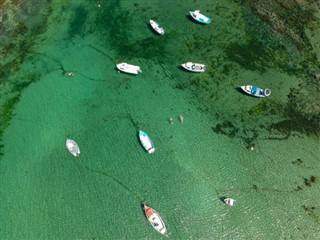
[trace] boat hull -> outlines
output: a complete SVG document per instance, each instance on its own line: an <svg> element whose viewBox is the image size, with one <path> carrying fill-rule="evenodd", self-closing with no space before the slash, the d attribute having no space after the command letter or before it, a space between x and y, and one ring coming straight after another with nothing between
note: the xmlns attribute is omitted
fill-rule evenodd
<svg viewBox="0 0 320 240"><path fill-rule="evenodd" d="M139 66L137 66L125 63L120 63L116 65L118 70L119 70L123 72L131 74L135 74L135 75L142 72Z"/></svg>
<svg viewBox="0 0 320 240"><path fill-rule="evenodd" d="M255 86L249 85L245 85L247 86L241 86L241 89L246 93L249 95L256 97L258 97L262 98L267 97L271 94L271 90L267 88L266 89L262 89Z"/></svg>
<svg viewBox="0 0 320 240"><path fill-rule="evenodd" d="M153 209L145 205L144 204L144 208L145 214L149 222L155 230L157 230L160 234L165 235L167 235L167 230L165 225L162 219L158 213Z"/></svg>
<svg viewBox="0 0 320 240"><path fill-rule="evenodd" d="M154 30L156 32L161 35L163 35L165 32L163 28L156 22L154 20L150 19L150 24Z"/></svg>
<svg viewBox="0 0 320 240"><path fill-rule="evenodd" d="M187 70L189 71L196 72L201 73L199 72L204 72L206 69L206 65L197 63L187 62L188 63L183 63L181 66Z"/></svg>
<svg viewBox="0 0 320 240"><path fill-rule="evenodd" d="M68 150L72 155L76 157L80 155L80 149L78 145L75 141L71 139L67 139L66 142L66 146Z"/></svg>
<svg viewBox="0 0 320 240"><path fill-rule="evenodd" d="M202 14L201 14L199 10L194 10L196 11L190 11L190 15L191 15L193 19L200 23L204 24L208 24L211 23L211 19L208 17Z"/></svg>
<svg viewBox="0 0 320 240"><path fill-rule="evenodd" d="M235 200L231 198L225 198L224 201L227 205L231 206L235 206L236 204L236 200Z"/></svg>
<svg viewBox="0 0 320 240"><path fill-rule="evenodd" d="M150 154L155 152L155 148L153 143L151 139L146 132L144 132L140 130L139 133L139 138L142 145L149 154L150 152Z"/></svg>

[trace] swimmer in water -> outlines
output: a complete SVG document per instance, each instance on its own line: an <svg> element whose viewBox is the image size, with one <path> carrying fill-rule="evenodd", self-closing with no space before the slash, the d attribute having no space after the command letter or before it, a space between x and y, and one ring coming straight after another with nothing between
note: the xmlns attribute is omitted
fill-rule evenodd
<svg viewBox="0 0 320 240"><path fill-rule="evenodd" d="M181 123L184 123L184 119L183 115L179 115L179 119Z"/></svg>

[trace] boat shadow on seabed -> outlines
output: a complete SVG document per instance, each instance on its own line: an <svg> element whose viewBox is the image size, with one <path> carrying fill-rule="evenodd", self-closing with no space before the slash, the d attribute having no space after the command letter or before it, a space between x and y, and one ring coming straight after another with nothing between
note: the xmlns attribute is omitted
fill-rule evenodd
<svg viewBox="0 0 320 240"><path fill-rule="evenodd" d="M241 88L242 87L237 87L234 89L243 95L254 98L257 98L255 96L251 95L248 94L244 92Z"/></svg>
<svg viewBox="0 0 320 240"><path fill-rule="evenodd" d="M248 95L241 89L241 87L236 87L235 90L244 95ZM250 95L249 95L249 96L254 97Z"/></svg>
<svg viewBox="0 0 320 240"><path fill-rule="evenodd" d="M219 200L224 203L225 203L224 200L228 197L226 196L223 196L219 197Z"/></svg>
<svg viewBox="0 0 320 240"><path fill-rule="evenodd" d="M192 22L193 23L200 25L205 26L204 24L197 21L193 18L192 17L189 13L187 16L186 14L186 18Z"/></svg>

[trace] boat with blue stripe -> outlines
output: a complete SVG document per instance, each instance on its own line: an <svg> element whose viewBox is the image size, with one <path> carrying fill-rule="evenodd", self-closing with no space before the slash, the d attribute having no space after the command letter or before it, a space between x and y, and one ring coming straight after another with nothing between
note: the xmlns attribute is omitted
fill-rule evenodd
<svg viewBox="0 0 320 240"><path fill-rule="evenodd" d="M193 19L200 23L205 24L209 24L211 22L211 18L200 13L200 10L196 10L194 11L190 11L190 15L191 15Z"/></svg>
<svg viewBox="0 0 320 240"><path fill-rule="evenodd" d="M153 143L151 139L146 132L139 130L139 138L142 145L148 153L151 153L155 152L155 148Z"/></svg>
<svg viewBox="0 0 320 240"><path fill-rule="evenodd" d="M252 96L259 97L266 97L270 96L271 92L271 90L269 88L263 89L256 86L248 85L244 86L241 86L241 89L248 94Z"/></svg>
<svg viewBox="0 0 320 240"><path fill-rule="evenodd" d="M154 32L155 30L158 34L163 35L165 32L162 26L155 21L151 19L150 20L150 24L154 30Z"/></svg>

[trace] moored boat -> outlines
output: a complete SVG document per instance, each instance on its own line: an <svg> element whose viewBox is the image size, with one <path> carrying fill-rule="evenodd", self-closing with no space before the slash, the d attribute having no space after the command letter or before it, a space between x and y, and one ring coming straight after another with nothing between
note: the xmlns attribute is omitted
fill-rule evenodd
<svg viewBox="0 0 320 240"><path fill-rule="evenodd" d="M227 205L231 206L235 206L236 204L236 200L231 198L225 198L224 201Z"/></svg>
<svg viewBox="0 0 320 240"><path fill-rule="evenodd" d="M68 139L66 141L66 146L69 151L72 155L76 157L79 156L80 152L79 146L78 145L74 140Z"/></svg>
<svg viewBox="0 0 320 240"><path fill-rule="evenodd" d="M194 11L190 11L190 16L191 14L192 18L196 20L197 22L205 24L209 24L211 21L212 20L208 17L200 13L200 10L196 10Z"/></svg>
<svg viewBox="0 0 320 240"><path fill-rule="evenodd" d="M264 89L258 88L260 87L249 85L245 85L247 86L241 86L241 89L248 94L252 96L259 97L267 97L271 94L271 90L268 88Z"/></svg>
<svg viewBox="0 0 320 240"><path fill-rule="evenodd" d="M148 153L151 153L155 152L155 148L153 143L151 139L146 132L139 130L139 138L142 145Z"/></svg>
<svg viewBox="0 0 320 240"><path fill-rule="evenodd" d="M153 227L156 230L163 235L167 235L168 233L165 225L162 219L158 213L153 209L150 207L146 205L144 205L144 208L145 214L149 222Z"/></svg>
<svg viewBox="0 0 320 240"><path fill-rule="evenodd" d="M184 63L181 66L187 70L194 72L204 72L206 69L206 65L198 63L188 62Z"/></svg>
<svg viewBox="0 0 320 240"><path fill-rule="evenodd" d="M117 67L120 71L132 74L137 74L142 72L139 66L132 65L127 63L120 63L116 65Z"/></svg>
<svg viewBox="0 0 320 240"><path fill-rule="evenodd" d="M164 27L162 27L155 21L151 19L150 20L150 24L152 27L158 34L163 35L165 32L163 28Z"/></svg>

